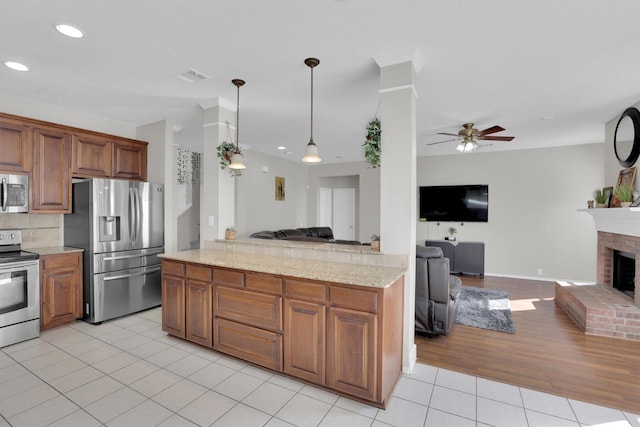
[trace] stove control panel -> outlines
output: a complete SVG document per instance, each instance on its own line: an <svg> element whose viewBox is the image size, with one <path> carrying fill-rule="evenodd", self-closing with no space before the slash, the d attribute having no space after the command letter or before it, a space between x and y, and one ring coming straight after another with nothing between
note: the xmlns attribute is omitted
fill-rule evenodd
<svg viewBox="0 0 640 427"><path fill-rule="evenodd" d="M21 234L21 230L0 230L0 245L9 245L20 244L22 243Z"/></svg>

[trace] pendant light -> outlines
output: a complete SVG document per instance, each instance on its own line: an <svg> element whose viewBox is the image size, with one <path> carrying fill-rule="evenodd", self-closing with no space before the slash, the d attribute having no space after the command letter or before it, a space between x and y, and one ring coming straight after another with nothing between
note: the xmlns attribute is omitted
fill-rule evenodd
<svg viewBox="0 0 640 427"><path fill-rule="evenodd" d="M236 121L236 148L235 152L231 155L231 161L228 167L231 169L241 170L246 168L242 154L239 148L239 97L240 87L244 85L246 81L239 79L233 79L232 82L237 88L237 98Z"/></svg>
<svg viewBox="0 0 640 427"><path fill-rule="evenodd" d="M321 158L319 157L317 145L313 142L313 68L319 65L319 60L315 58L307 58L304 62L311 70L311 127L310 140L306 147L305 155L302 159L303 162L310 163L317 163L321 161Z"/></svg>
<svg viewBox="0 0 640 427"><path fill-rule="evenodd" d="M467 153L475 150L478 146L474 139L471 137L465 137L465 138L456 148L456 150L463 153Z"/></svg>

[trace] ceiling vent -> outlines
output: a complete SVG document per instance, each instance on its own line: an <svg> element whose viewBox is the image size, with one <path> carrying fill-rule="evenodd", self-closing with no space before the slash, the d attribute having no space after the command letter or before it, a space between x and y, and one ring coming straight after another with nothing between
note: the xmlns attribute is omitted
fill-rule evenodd
<svg viewBox="0 0 640 427"><path fill-rule="evenodd" d="M189 70L183 73L176 76L178 78L188 83L193 83L210 78L209 76L205 74L193 69L189 69Z"/></svg>

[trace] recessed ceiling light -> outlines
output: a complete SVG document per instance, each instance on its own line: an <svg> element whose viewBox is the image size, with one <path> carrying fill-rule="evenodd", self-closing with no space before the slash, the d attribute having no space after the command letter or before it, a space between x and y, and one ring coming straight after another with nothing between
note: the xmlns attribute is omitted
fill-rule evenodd
<svg viewBox="0 0 640 427"><path fill-rule="evenodd" d="M29 68L25 65L17 62L11 61L6 61L5 60L4 65L9 68L18 71L29 71Z"/></svg>
<svg viewBox="0 0 640 427"><path fill-rule="evenodd" d="M55 26L56 30L62 34L72 38L82 38L83 36L83 32L77 28L73 26L66 24L59 24Z"/></svg>
<svg viewBox="0 0 640 427"><path fill-rule="evenodd" d="M291 155L294 153L292 151L288 151L284 154Z"/></svg>
<svg viewBox="0 0 640 427"><path fill-rule="evenodd" d="M286 150L286 147L284 146L278 146L277 149L280 150Z"/></svg>
<svg viewBox="0 0 640 427"><path fill-rule="evenodd" d="M555 117L552 115L548 115L546 116L542 116L540 119L544 121L545 120L553 120Z"/></svg>

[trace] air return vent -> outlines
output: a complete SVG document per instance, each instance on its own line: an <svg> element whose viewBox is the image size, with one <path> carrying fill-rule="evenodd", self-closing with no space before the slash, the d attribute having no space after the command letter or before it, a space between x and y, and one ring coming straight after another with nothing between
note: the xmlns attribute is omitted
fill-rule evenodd
<svg viewBox="0 0 640 427"><path fill-rule="evenodd" d="M193 69L189 69L189 70L183 73L176 76L178 78L184 81L189 83L193 83L202 80L208 79L211 78L207 75L203 73Z"/></svg>

